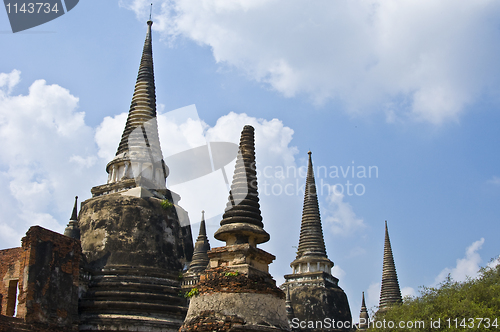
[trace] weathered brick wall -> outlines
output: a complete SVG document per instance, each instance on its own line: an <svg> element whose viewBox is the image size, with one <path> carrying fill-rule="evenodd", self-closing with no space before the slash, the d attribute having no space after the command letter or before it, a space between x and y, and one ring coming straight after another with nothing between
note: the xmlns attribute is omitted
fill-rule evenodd
<svg viewBox="0 0 500 332"><path fill-rule="evenodd" d="M23 251L21 257L19 287L19 300L17 317L22 318L29 324L33 323L52 324L62 327L77 328L78 316L78 291L79 265L81 254L81 249L79 241L34 225L28 231L22 241L22 247Z"/></svg>
<svg viewBox="0 0 500 332"><path fill-rule="evenodd" d="M17 248L7 249L0 251L0 307L2 315L13 316L15 307L17 288L12 289L19 279L20 269L20 261L22 250L21 246ZM9 285L11 286L9 295Z"/></svg>

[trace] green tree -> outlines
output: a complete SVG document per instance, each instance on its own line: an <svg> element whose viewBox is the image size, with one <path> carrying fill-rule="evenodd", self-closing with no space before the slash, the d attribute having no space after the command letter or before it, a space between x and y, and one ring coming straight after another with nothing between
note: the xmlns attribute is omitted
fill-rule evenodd
<svg viewBox="0 0 500 332"><path fill-rule="evenodd" d="M494 331L500 329L500 264L494 267L481 269L477 278L461 282L453 281L450 276L437 287L421 287L420 291L421 295L417 297L405 297L402 305L396 305L385 310L377 311L368 331Z"/></svg>

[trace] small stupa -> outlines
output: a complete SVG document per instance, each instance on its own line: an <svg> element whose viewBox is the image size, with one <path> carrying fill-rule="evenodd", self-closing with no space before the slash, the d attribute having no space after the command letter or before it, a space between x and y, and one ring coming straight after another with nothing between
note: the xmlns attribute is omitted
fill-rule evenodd
<svg viewBox="0 0 500 332"><path fill-rule="evenodd" d="M365 300L364 291L362 294L362 303L360 312L359 321L358 330L367 330L369 326L369 315L366 307Z"/></svg>
<svg viewBox="0 0 500 332"><path fill-rule="evenodd" d="M194 246L194 250L191 262L188 269L183 276L182 285L183 289L190 289L196 286L199 280L199 277L202 272L206 270L209 264L208 251L210 250L210 246L206 232L206 227L205 222L204 211L202 211L202 216L199 229L199 234Z"/></svg>
<svg viewBox="0 0 500 332"><path fill-rule="evenodd" d="M70 220L64 232L64 235L75 239L80 240L80 229L78 224L77 205L78 196L76 196L72 213Z"/></svg>

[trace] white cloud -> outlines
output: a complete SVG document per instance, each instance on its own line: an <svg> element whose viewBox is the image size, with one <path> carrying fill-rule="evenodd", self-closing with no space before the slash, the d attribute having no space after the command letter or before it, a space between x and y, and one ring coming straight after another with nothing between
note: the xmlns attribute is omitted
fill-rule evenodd
<svg viewBox="0 0 500 332"><path fill-rule="evenodd" d="M380 282L376 282L371 284L370 285L365 293L366 295L366 304L368 309L378 306L380 297L381 284Z"/></svg>
<svg viewBox="0 0 500 332"><path fill-rule="evenodd" d="M126 113L104 118L95 131L84 123L84 112L78 112L78 99L61 86L47 84L43 79L33 82L27 95L11 95L12 90L20 80L20 72L14 70L9 74L0 74L0 137L2 141L0 148L0 183L6 190L0 194L2 217L0 223L2 246L18 246L20 239L30 226L37 224L59 232L63 231L71 212L74 195L80 196L80 200L90 197L90 187L106 183L105 165L114 157L127 117ZM290 145L294 131L277 119L267 120L250 117L245 114L230 113L220 118L214 127L210 128L196 116L196 108L192 105L175 112L158 114L159 133L164 156L168 156L212 141L232 142L238 144L241 131L245 124L254 125L256 132L256 150L258 165L284 166L295 165L296 148ZM205 186L195 182L174 188L181 191L181 205L190 212L193 223L198 222L201 209L212 211L213 216L222 214L227 201L228 189L221 174L217 174L216 183ZM226 167L226 174L230 184L234 165L229 163ZM175 119L180 115L184 115L183 119ZM194 115L187 118L186 114Z"/></svg>
<svg viewBox="0 0 500 332"><path fill-rule="evenodd" d="M27 95L12 95L13 90L19 82L21 73L14 69L10 74L0 73L0 138L3 142L0 146L0 167L3 171L0 175L2 187L7 188L0 195L0 200L9 204L2 204L2 217L0 227L6 234L2 246L19 246L20 236L25 233L29 227L37 224L61 232L66 224L71 212L73 197L89 195L89 183L94 183L96 177L96 160L92 129L84 124L84 112L78 112L78 99L67 90L55 84L49 86L43 79L32 82Z"/></svg>
<svg viewBox="0 0 500 332"><path fill-rule="evenodd" d="M3 219L0 219L0 227L2 231L3 246L17 246L20 238L31 225L38 224L56 231L62 232L70 215L74 195L79 195L81 200L88 197L91 186L105 183L106 177L104 165L114 157L127 117L127 113L105 118L95 131L84 123L84 112L78 112L78 99L67 90L57 85L49 85L43 80L36 81L30 86L28 94L14 96L9 93L21 79L18 71L0 75L0 137L3 143L0 147L0 182L7 191L0 195ZM165 157L204 144L208 141L223 141L238 144L241 131L245 124L252 124L256 130L256 150L258 166L295 165L296 147L290 146L293 131L277 119L267 120L250 117L245 114L230 113L220 118L214 127L210 128L196 117L196 109L191 105L174 114L190 114L194 112L194 116L172 121L172 112L158 114L159 132L162 147ZM199 219L200 210L213 210L212 215L222 214L227 201L228 189L219 173L216 182L222 186L213 185L203 186L195 182L178 187L182 196L181 205L191 213L191 219L195 224ZM234 165L226 165L226 174L230 184Z"/></svg>
<svg viewBox="0 0 500 332"><path fill-rule="evenodd" d="M294 163L294 156L296 148L289 146L294 131L284 125L281 121L274 119L269 121L231 112L217 120L215 126L206 129L206 142L231 142L239 145L240 134L245 124L252 125L255 129L255 135L257 170L261 170L266 166L273 168L279 165L285 166L290 163ZM195 213L194 220L198 219L198 215L201 210L205 210L208 218L223 213L228 199L228 188L225 184L221 170L202 179L195 180L172 187L173 191L178 191L182 198L182 206L190 212ZM232 180L234 163L225 166L226 177L230 186ZM259 191L261 198L264 194L264 182L269 181L274 183L275 179L265 179L259 178ZM197 136L195 132L186 131L179 132L181 138L187 136L193 140L192 135ZM194 139L192 145L197 146L201 143L201 139ZM166 129L160 129L160 137L162 136L161 131Z"/></svg>
<svg viewBox="0 0 500 332"><path fill-rule="evenodd" d="M413 297L417 296L417 293L414 288L410 287L403 287L401 290L401 294L403 298L407 296L409 296Z"/></svg>
<svg viewBox="0 0 500 332"><path fill-rule="evenodd" d="M247 74L249 78L267 84L287 97L308 94L316 104L333 99L341 100L351 112L363 114L375 109L385 112L389 121L408 118L438 124L448 121L456 121L467 105L474 102L483 92L496 91L499 85L497 60L500 44L499 32L496 25L500 10L500 4L492 0L471 1L395 0L368 0L307 2L278 0L261 0L257 1L239 0L231 1L161 0L159 9L155 6L153 27L171 42L177 38L186 38L210 47L217 62L237 69ZM121 5L135 12L142 22L149 13L149 2L144 0L121 0Z"/></svg>
<svg viewBox="0 0 500 332"><path fill-rule="evenodd" d="M213 127L208 126L198 118L196 108L192 105L175 111L157 114L160 142L165 159L177 153L211 142L231 142L239 145L240 135L244 125L252 125L255 129L255 139L260 203L266 231L271 235L273 241L266 243L263 247L280 258L271 267L271 273L276 270L281 272L274 275L278 284L283 281L283 271L289 270L289 263L292 259L293 251L292 246L298 243L302 192L295 187L305 184L305 178L278 178L273 176L265 177L263 171L266 166L272 169L292 167L296 168L295 157L298 151L292 144L293 130L277 119L266 120L232 112L219 118ZM207 232L210 236L218 229L221 215L224 211L228 198L229 189L224 180L220 170L203 177L168 187L181 196L180 206L188 211L195 238L202 210L206 211ZM113 118L105 118L95 133L99 149L99 156L106 156L108 161L113 157L120 139L126 117L120 115ZM290 183L294 189L292 195L275 195L268 189L275 185L282 187ZM234 162L225 166L227 181L231 184L234 168ZM290 232L290 237L275 235L283 232L281 220L290 220L287 230ZM220 242L211 240L212 247L221 246ZM286 210L276 208L276 206L289 206ZM202 109L199 115L203 115Z"/></svg>
<svg viewBox="0 0 500 332"><path fill-rule="evenodd" d="M499 256L494 259L493 259L487 264L487 268L494 268L498 265L500 265L500 256Z"/></svg>
<svg viewBox="0 0 500 332"><path fill-rule="evenodd" d="M127 120L128 112L123 113L119 114L112 117L106 116L101 123L97 128L95 132L95 141L98 146L98 156L104 160L111 161L115 155Z"/></svg>
<svg viewBox="0 0 500 332"><path fill-rule="evenodd" d="M332 269L331 274L340 280L342 280L346 274L346 272L337 265L335 265Z"/></svg>
<svg viewBox="0 0 500 332"><path fill-rule="evenodd" d="M204 145L208 142L231 142L239 145L240 134L245 124L251 124L255 129L256 150L257 160L257 169L261 170L266 166L273 168L280 166L295 165L294 155L298 152L295 147L290 146L293 130L283 125L281 121L275 119L269 120L259 119L242 114L230 113L218 119L214 127L210 127L201 120L194 104L180 109L157 115L160 141L165 158L198 146ZM171 186L170 189L181 195L180 205L189 212L192 223L198 222L201 210L205 210L205 217L209 219L223 213L227 202L228 188L225 183L221 171L217 171L212 174L187 182ZM99 156L104 157L108 161L112 159L118 145L126 119L126 114L124 113L112 118L107 116L97 129L95 137L99 148ZM232 179L234 163L231 163L224 168L229 186ZM276 179L272 178L259 182L261 189L264 181L275 183Z"/></svg>
<svg viewBox="0 0 500 332"><path fill-rule="evenodd" d="M95 156L89 156L85 158L77 155L74 155L70 157L69 161L72 162L81 168L89 168L96 164L97 160L97 157Z"/></svg>
<svg viewBox="0 0 500 332"><path fill-rule="evenodd" d="M363 219L358 218L353 210L352 206L344 200L345 195L336 187L339 185L329 186L329 193L326 199L328 205L323 211L325 226L329 226L333 234L337 234L346 235L354 233L366 227Z"/></svg>
<svg viewBox="0 0 500 332"><path fill-rule="evenodd" d="M0 88L2 88L7 85L7 94L11 93L13 88L20 82L20 76L21 72L18 70L14 69L11 73L7 74L8 73L0 73Z"/></svg>
<svg viewBox="0 0 500 332"><path fill-rule="evenodd" d="M481 248L484 243L484 238L479 239L481 240L476 241L467 247L465 257L457 260L455 268L446 268L442 270L436 278L433 286L437 285L445 280L449 274L453 280L458 281L465 281L468 277L473 278L477 277L480 268L481 258L478 252Z"/></svg>

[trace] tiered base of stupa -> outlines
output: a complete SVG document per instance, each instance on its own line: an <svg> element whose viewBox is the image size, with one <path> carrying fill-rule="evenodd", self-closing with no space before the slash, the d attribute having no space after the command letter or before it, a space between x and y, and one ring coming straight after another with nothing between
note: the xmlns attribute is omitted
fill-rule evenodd
<svg viewBox="0 0 500 332"><path fill-rule="evenodd" d="M80 301L80 331L146 331L150 332L177 331L182 324L187 311L187 302L185 298L179 295L181 291L178 274L159 269L142 267L120 266L108 266L99 272L93 272L87 291Z"/></svg>
<svg viewBox="0 0 500 332"><path fill-rule="evenodd" d="M295 331L307 331L311 330L311 323L315 326L312 328L316 331L351 331L352 319L350 309L347 297L345 293L338 285L338 279L334 277L331 274L321 271L316 272L308 272L296 274L285 275L286 282L280 286L282 290L289 294L289 302L293 313L293 317L289 317L292 329ZM322 322L319 326L317 322Z"/></svg>
<svg viewBox="0 0 500 332"><path fill-rule="evenodd" d="M212 249L208 254L210 258L210 267L200 277L199 283L191 292L192 296L190 301L189 308L184 324L181 328L180 332L198 331L290 331L285 306L285 295L276 285L274 280L267 271L268 265L274 258L274 256L262 250L245 243Z"/></svg>
<svg viewBox="0 0 500 332"><path fill-rule="evenodd" d="M155 196L151 191L141 187L137 187L122 192L98 196L83 202L80 214L81 244L86 261L84 265L87 272L88 280L80 285L81 293L79 306L80 322L80 331L137 331L152 332L177 331L182 324L187 311L187 301L182 295L180 276L183 266L192 257L192 240L189 222L185 227L179 220L176 207L171 203L165 205L165 200Z"/></svg>

